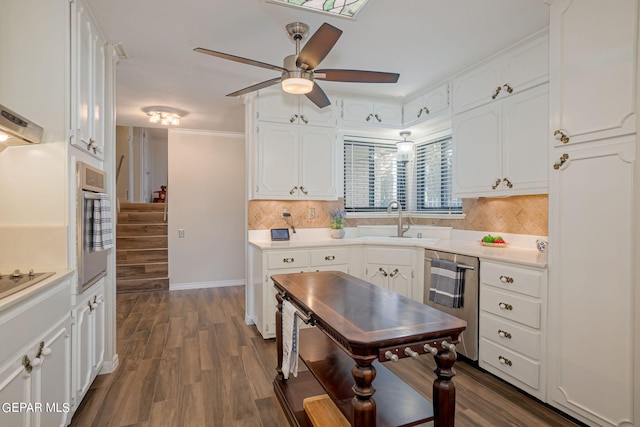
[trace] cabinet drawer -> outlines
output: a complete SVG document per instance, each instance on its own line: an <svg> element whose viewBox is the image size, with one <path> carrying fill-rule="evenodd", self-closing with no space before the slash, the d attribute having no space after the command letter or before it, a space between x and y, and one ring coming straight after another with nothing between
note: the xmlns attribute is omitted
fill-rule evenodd
<svg viewBox="0 0 640 427"><path fill-rule="evenodd" d="M486 286L481 286L480 295L480 309L498 316L536 328L540 328L540 302L524 298L512 293L503 293Z"/></svg>
<svg viewBox="0 0 640 427"><path fill-rule="evenodd" d="M480 364L486 363L533 388L538 390L539 384L539 380L540 364L494 343L483 338L480 341Z"/></svg>
<svg viewBox="0 0 640 427"><path fill-rule="evenodd" d="M512 350L517 351L535 359L540 359L540 331L525 328L515 323L494 316L483 311L480 315L480 336L492 341Z"/></svg>
<svg viewBox="0 0 640 427"><path fill-rule="evenodd" d="M345 248L324 248L326 249L314 250L310 251L311 266L315 267L318 266L323 266L343 264L348 264L350 259L350 254L349 249Z"/></svg>
<svg viewBox="0 0 640 427"><path fill-rule="evenodd" d="M392 265L397 266L412 266L413 262L413 250L409 249L394 249L386 247L384 248L366 248L366 262L370 264Z"/></svg>
<svg viewBox="0 0 640 427"><path fill-rule="evenodd" d="M481 268L480 279L483 284L485 284L539 298L541 295L541 291L544 274L543 270L529 268L522 266L489 262L481 262Z"/></svg>
<svg viewBox="0 0 640 427"><path fill-rule="evenodd" d="M307 267L309 264L309 253L306 251L282 251L278 252L271 252L267 253L267 269L273 269L290 268Z"/></svg>

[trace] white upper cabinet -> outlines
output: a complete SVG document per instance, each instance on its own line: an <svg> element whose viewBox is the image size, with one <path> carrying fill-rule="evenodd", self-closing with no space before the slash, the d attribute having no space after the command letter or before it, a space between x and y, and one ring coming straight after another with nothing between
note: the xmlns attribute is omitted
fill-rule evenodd
<svg viewBox="0 0 640 427"><path fill-rule="evenodd" d="M341 118L341 122L345 127L352 126L362 127L363 126L371 126L397 128L402 127L402 105L396 102L379 100L370 98L343 97L341 103L342 107Z"/></svg>
<svg viewBox="0 0 640 427"><path fill-rule="evenodd" d="M461 75L453 80L453 109L455 114L462 112L525 90L548 81L549 66L548 55L548 37L544 35L501 55Z"/></svg>
<svg viewBox="0 0 640 427"><path fill-rule="evenodd" d="M484 106L476 108L454 116L453 132L454 138L454 195L466 197L501 196L531 194L543 194L548 192L548 105L547 84Z"/></svg>
<svg viewBox="0 0 640 427"><path fill-rule="evenodd" d="M312 102L302 95L294 95L285 93L279 87L260 91L257 96L257 119L262 122L269 122L286 123L306 125L330 127L335 127L337 119L336 109L336 99L331 99L331 105L323 108L319 108Z"/></svg>
<svg viewBox="0 0 640 427"><path fill-rule="evenodd" d="M449 84L444 84L426 92L408 101L403 107L403 121L404 127L409 127L449 111L450 104L449 89Z"/></svg>
<svg viewBox="0 0 640 427"><path fill-rule="evenodd" d="M81 0L72 0L71 5L71 113L71 143L78 148L85 150L102 160L105 134L104 129L105 88L106 44L99 31L86 4Z"/></svg>
<svg viewBox="0 0 640 427"><path fill-rule="evenodd" d="M334 129L310 126L295 126L273 123L261 123L258 130L257 143L257 166L253 191L253 198L258 199L299 200L337 200L336 177L336 138Z"/></svg>
<svg viewBox="0 0 640 427"><path fill-rule="evenodd" d="M552 29L550 44L551 54L550 70L553 77L551 87L552 131L557 131L555 145L572 144L636 132L636 74L637 0L617 0L613 2L589 0L574 1L558 0L552 3L550 25Z"/></svg>

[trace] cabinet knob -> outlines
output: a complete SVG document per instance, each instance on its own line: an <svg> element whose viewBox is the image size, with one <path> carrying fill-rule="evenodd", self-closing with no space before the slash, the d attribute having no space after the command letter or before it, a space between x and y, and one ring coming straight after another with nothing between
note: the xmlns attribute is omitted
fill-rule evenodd
<svg viewBox="0 0 640 427"><path fill-rule="evenodd" d="M503 87L507 92L507 93L511 94L513 92L513 88L507 83L503 85Z"/></svg>
<svg viewBox="0 0 640 427"><path fill-rule="evenodd" d="M511 366L512 366L512 362L508 359L502 356L499 356L498 358L500 363L504 365Z"/></svg>
<svg viewBox="0 0 640 427"><path fill-rule="evenodd" d="M566 130L562 129L557 129L559 130L555 130L553 135L556 139L560 141L564 144L568 143L570 139Z"/></svg>
<svg viewBox="0 0 640 427"><path fill-rule="evenodd" d="M398 359L398 355L395 354L390 351L386 351L385 354L385 358L394 362L397 362L399 358Z"/></svg>
<svg viewBox="0 0 640 427"><path fill-rule="evenodd" d="M335 256L331 255L329 256L325 256L325 258L323 258L327 261L330 261L335 260Z"/></svg>
<svg viewBox="0 0 640 427"><path fill-rule="evenodd" d="M501 275L500 277L500 281L503 283L508 283L510 284L514 282L514 279L512 277Z"/></svg>
<svg viewBox="0 0 640 427"><path fill-rule="evenodd" d="M512 182L507 178L505 178L507 177L503 178L503 182L507 185L508 188L512 188L513 186Z"/></svg>
<svg viewBox="0 0 640 427"><path fill-rule="evenodd" d="M498 86L494 91L491 98L495 100L500 92L502 88L501 86Z"/></svg>
<svg viewBox="0 0 640 427"><path fill-rule="evenodd" d="M502 302L499 303L499 308L502 310L506 310L511 311L513 310L513 306L510 304Z"/></svg>
<svg viewBox="0 0 640 427"><path fill-rule="evenodd" d="M295 259L291 257L292 258L284 258L283 261L285 263L292 263L296 260Z"/></svg>
<svg viewBox="0 0 640 427"><path fill-rule="evenodd" d="M452 352L455 352L456 348L455 344L449 343L445 340L441 343L442 348L446 349Z"/></svg>
<svg viewBox="0 0 640 427"><path fill-rule="evenodd" d="M554 163L553 169L558 170L569 158L568 154L564 153L559 160L559 162Z"/></svg>
<svg viewBox="0 0 640 427"><path fill-rule="evenodd" d="M493 191L494 190L497 189L497 188L500 184L502 181L502 179L500 178L496 178L496 179L491 187Z"/></svg>
<svg viewBox="0 0 640 427"><path fill-rule="evenodd" d="M498 334L500 338L504 338L511 339L512 337L512 336L509 332L501 330L498 330Z"/></svg>

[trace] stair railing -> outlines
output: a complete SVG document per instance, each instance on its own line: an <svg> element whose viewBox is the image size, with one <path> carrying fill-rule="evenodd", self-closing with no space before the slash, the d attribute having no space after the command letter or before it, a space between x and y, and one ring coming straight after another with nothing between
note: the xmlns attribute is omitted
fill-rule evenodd
<svg viewBox="0 0 640 427"><path fill-rule="evenodd" d="M168 209L168 186L166 186L165 191L164 210L163 221L165 222L167 221Z"/></svg>

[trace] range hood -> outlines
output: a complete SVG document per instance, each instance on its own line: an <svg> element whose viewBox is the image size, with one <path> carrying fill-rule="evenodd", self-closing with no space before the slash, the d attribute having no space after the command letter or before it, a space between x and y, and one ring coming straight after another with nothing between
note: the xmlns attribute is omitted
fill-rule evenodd
<svg viewBox="0 0 640 427"><path fill-rule="evenodd" d="M43 128L4 106L0 104L0 151L2 151L8 146L32 144L37 144L41 142L43 134Z"/></svg>

